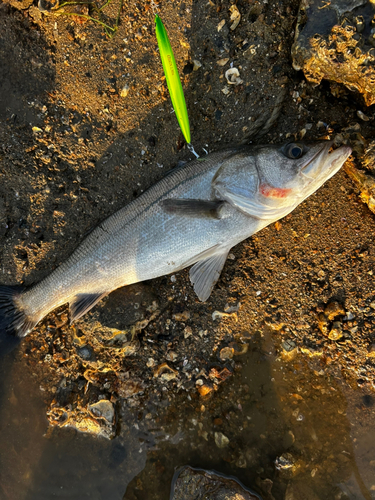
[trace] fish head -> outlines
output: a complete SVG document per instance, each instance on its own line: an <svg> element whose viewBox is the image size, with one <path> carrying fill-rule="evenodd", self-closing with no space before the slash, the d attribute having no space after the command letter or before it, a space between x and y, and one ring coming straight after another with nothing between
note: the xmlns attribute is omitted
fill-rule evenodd
<svg viewBox="0 0 375 500"><path fill-rule="evenodd" d="M258 190L259 200L263 205L280 208L297 205L314 192L338 171L351 153L352 149L348 146L342 146L332 151L332 141L320 141L313 143L288 143L281 147L263 148L259 149L257 159L257 166L259 178Z"/></svg>
<svg viewBox="0 0 375 500"><path fill-rule="evenodd" d="M214 178L213 185L217 196L227 201L241 211L253 217L270 221L283 217L314 192L327 180L339 170L351 152L351 147L343 146L333 150L331 141L321 141L313 143L289 143L281 147L274 145L254 146L236 154L223 163Z"/></svg>

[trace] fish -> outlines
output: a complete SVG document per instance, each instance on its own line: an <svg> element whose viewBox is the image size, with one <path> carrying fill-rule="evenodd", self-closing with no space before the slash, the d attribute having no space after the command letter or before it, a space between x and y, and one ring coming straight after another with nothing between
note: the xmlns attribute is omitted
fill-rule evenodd
<svg viewBox="0 0 375 500"><path fill-rule="evenodd" d="M200 301L207 301L221 273L231 248L263 228L287 215L338 171L351 153L351 148L345 145L333 150L331 141L320 141L313 143L294 142L282 145L236 146L206 155L176 168L137 198L98 225L77 248L70 257L43 280L29 287L11 286L0 286L0 334L17 339L24 337L51 311L68 302L71 323L79 319L112 291L120 287L174 273L191 266L189 273L194 290Z"/></svg>

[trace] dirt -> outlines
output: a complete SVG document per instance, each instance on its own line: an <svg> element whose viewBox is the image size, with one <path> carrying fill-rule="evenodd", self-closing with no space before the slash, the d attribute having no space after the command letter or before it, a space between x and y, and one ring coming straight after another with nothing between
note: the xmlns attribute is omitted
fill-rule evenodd
<svg viewBox="0 0 375 500"><path fill-rule="evenodd" d="M50 314L21 344L16 354L18 363L27 363L43 389L50 424L74 426L74 415L103 398L111 401L117 412L111 433L121 432L121 407L144 408L154 398L189 393L195 398L212 398L241 365L244 353L260 340L266 331L272 333L278 353L294 362L295 356L305 357L314 372L343 377L347 383L373 395L375 367L374 216L361 201L353 183L342 170L291 214L234 248L210 300L203 304L197 301L186 271L115 291L74 326L69 326L67 306ZM0 4L1 37L0 42L0 240L1 284L31 284L42 279L65 260L93 227L151 186L178 162L192 159L174 116L160 62L154 30L153 5L143 0L123 3L118 29L110 39L101 25L81 17L42 11L34 4L18 2ZM241 22L231 31L230 1L217 2L174 1L157 4L157 11L167 28L181 76L190 119L193 145L200 155L246 140L262 143L284 143L290 136L310 140L340 134L360 139L365 144L374 138L372 119L363 122L356 112L374 116L360 95L338 85L334 96L327 82L315 87L292 67L290 54L299 2L237 1ZM244 83L228 86L224 74L232 62ZM268 131L264 126L284 92L285 98L280 116ZM119 4L106 6L106 22L115 24ZM264 133L261 138L247 136L255 129ZM329 313L336 302L338 314ZM213 319L214 311L227 313ZM70 6L78 15L87 12ZM224 67L217 62L228 58Z"/></svg>

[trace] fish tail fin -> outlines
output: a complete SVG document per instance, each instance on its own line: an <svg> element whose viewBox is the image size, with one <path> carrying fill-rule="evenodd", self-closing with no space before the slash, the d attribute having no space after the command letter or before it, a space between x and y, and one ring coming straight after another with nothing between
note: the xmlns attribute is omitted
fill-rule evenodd
<svg viewBox="0 0 375 500"><path fill-rule="evenodd" d="M28 316L17 304L17 299L24 291L26 287L14 286L0 286L0 335L8 334L20 338L24 337L30 332L37 322L34 318Z"/></svg>

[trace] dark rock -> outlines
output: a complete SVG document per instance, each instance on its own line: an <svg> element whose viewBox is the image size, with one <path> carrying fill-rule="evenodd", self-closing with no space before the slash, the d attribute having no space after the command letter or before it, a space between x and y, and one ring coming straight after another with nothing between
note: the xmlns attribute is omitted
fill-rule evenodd
<svg viewBox="0 0 375 500"><path fill-rule="evenodd" d="M298 16L295 39L292 49L293 67L297 70L302 70L309 81L317 85L324 79L343 84L350 90L359 92L363 95L366 105L369 106L375 103L375 54L373 48L375 42L374 31L371 24L375 11L375 5L365 0L332 0L329 4L323 0L303 0L301 4Z"/></svg>
<svg viewBox="0 0 375 500"><path fill-rule="evenodd" d="M172 482L171 493L170 500L193 500L199 498L210 498L210 500L261 500L261 497L248 489L244 486L236 479L232 477L225 476L215 472L202 469L196 469L186 466L176 472Z"/></svg>

